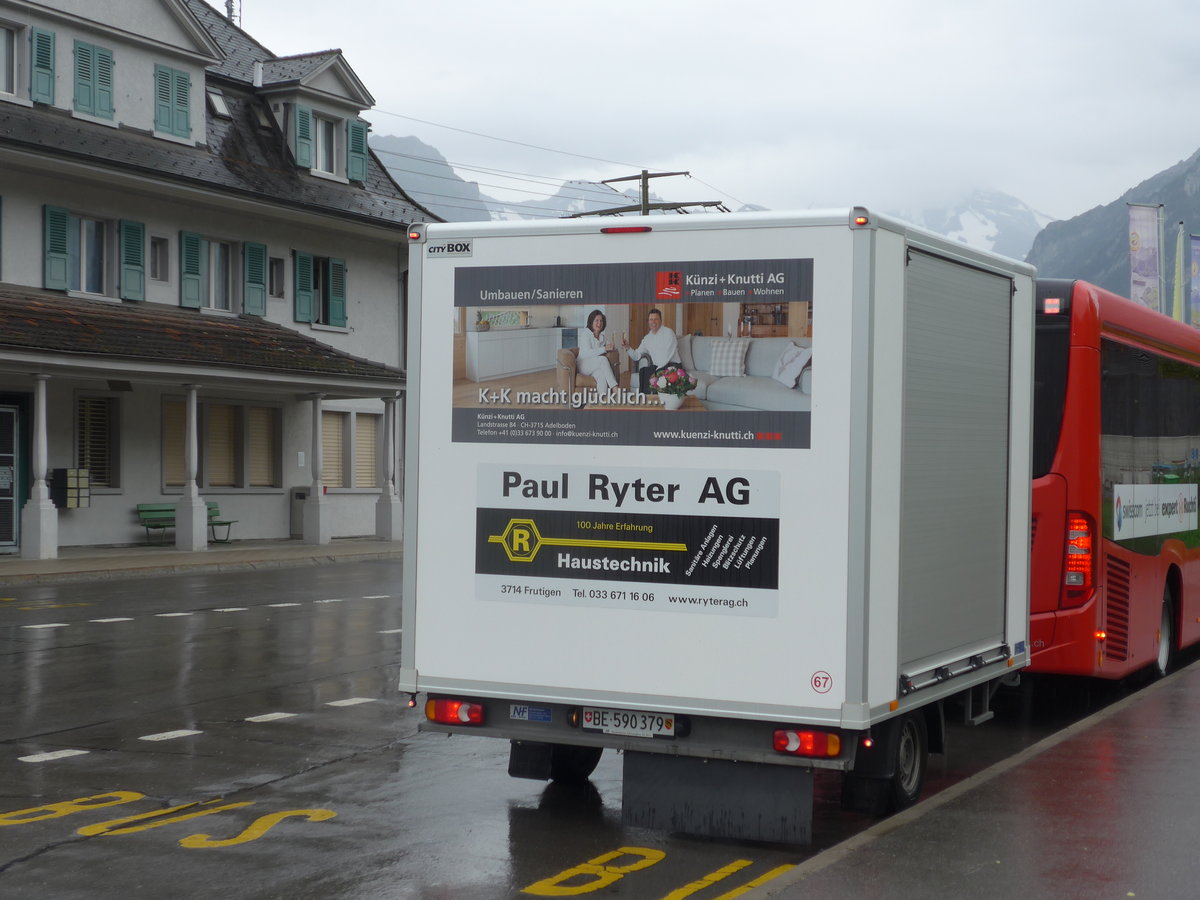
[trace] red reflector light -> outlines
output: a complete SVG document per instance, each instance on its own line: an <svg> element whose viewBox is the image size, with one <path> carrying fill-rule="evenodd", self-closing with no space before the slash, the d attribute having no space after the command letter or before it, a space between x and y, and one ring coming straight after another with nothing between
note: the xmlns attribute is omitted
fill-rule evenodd
<svg viewBox="0 0 1200 900"><path fill-rule="evenodd" d="M865 216L856 216L853 221L854 225L859 226L864 226L869 224L869 219Z"/></svg>
<svg viewBox="0 0 1200 900"><path fill-rule="evenodd" d="M484 707L480 704L448 699L427 700L425 711L428 720L443 724L461 724L482 725L484 721Z"/></svg>
<svg viewBox="0 0 1200 900"><path fill-rule="evenodd" d="M779 729L774 732L773 747L777 752L812 758L826 758L835 757L840 754L840 737L836 734L820 731L801 731L786 729Z"/></svg>
<svg viewBox="0 0 1200 900"><path fill-rule="evenodd" d="M1106 640L1107 636L1107 631L1099 630L1095 632L1095 637L1098 642L1102 642Z"/></svg>
<svg viewBox="0 0 1200 900"><path fill-rule="evenodd" d="M422 236L421 232L417 231L411 231L407 234L410 240L420 240Z"/></svg>
<svg viewBox="0 0 1200 900"><path fill-rule="evenodd" d="M600 229L601 233L606 234L646 233L653 231L650 226L616 226L612 227L605 227Z"/></svg>
<svg viewBox="0 0 1200 900"><path fill-rule="evenodd" d="M1061 298L1045 298L1043 306L1043 312L1047 314L1057 314L1061 312Z"/></svg>

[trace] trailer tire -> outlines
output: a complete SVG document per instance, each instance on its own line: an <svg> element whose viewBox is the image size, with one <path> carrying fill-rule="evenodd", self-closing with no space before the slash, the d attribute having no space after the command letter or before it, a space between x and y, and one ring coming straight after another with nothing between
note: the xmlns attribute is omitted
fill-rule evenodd
<svg viewBox="0 0 1200 900"><path fill-rule="evenodd" d="M919 798L928 763L928 731L924 715L918 711L905 716L898 726L898 733L895 743L894 773L891 778L889 796L889 811L898 811L913 805Z"/></svg>
<svg viewBox="0 0 1200 900"><path fill-rule="evenodd" d="M585 782L595 769L602 755L603 748L556 744L551 747L550 780L558 783L577 784Z"/></svg>
<svg viewBox="0 0 1200 900"><path fill-rule="evenodd" d="M1156 678L1161 678L1168 674L1175 662L1175 635L1174 600L1171 587L1169 583L1164 586L1164 591L1159 625L1157 637L1157 651L1153 669L1153 673Z"/></svg>

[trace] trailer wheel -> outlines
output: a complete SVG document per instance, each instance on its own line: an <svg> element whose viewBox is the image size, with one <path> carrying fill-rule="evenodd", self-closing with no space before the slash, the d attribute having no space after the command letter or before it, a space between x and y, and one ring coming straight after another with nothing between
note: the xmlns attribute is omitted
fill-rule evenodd
<svg viewBox="0 0 1200 900"><path fill-rule="evenodd" d="M550 779L555 782L570 784L577 784L586 781L595 769L602 755L603 748L556 744L552 746L550 768Z"/></svg>
<svg viewBox="0 0 1200 900"><path fill-rule="evenodd" d="M1170 585L1166 584L1164 588L1164 592L1157 638L1157 651L1154 667L1154 675L1158 678L1164 677L1170 670L1174 662L1175 651L1174 626L1174 600Z"/></svg>
<svg viewBox="0 0 1200 900"><path fill-rule="evenodd" d="M924 716L919 712L907 715L900 724L895 747L894 772L890 787L890 809L895 812L913 805L919 797L928 762L928 733Z"/></svg>

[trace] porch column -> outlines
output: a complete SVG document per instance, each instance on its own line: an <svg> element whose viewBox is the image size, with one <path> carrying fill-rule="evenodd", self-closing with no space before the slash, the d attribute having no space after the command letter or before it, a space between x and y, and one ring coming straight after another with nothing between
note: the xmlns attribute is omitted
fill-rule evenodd
<svg viewBox="0 0 1200 900"><path fill-rule="evenodd" d="M383 465L383 488L376 507L376 536L382 540L395 541L402 539L403 527L403 506L396 489L396 441L397 401L399 394L385 399Z"/></svg>
<svg viewBox="0 0 1200 900"><path fill-rule="evenodd" d="M57 510L50 498L47 480L48 475L47 390L48 375L38 373L35 377L32 475L34 479L29 500L22 509L20 557L34 559L54 559L58 557L58 517Z"/></svg>
<svg viewBox="0 0 1200 900"><path fill-rule="evenodd" d="M303 543L320 545L330 543L332 534L332 526L328 501L324 494L322 480L323 458L322 431L322 394L314 394L310 397L312 404L312 424L311 459L312 485L303 508Z"/></svg>
<svg viewBox="0 0 1200 900"><path fill-rule="evenodd" d="M183 495L175 505L176 524L175 528L177 549L192 551L203 550L207 548L207 506L199 495L197 479L198 469L198 385L184 385L187 392L186 408L185 453L186 480Z"/></svg>

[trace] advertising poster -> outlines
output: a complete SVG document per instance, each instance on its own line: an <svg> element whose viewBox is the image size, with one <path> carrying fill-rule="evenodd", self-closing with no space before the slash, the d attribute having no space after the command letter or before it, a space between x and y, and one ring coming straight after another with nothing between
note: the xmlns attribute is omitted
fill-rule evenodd
<svg viewBox="0 0 1200 900"><path fill-rule="evenodd" d="M777 472L647 468L526 465L519 466L479 465L475 552L477 595L480 599L667 612L772 617L778 613L780 480Z"/></svg>
<svg viewBox="0 0 1200 900"><path fill-rule="evenodd" d="M1131 279L1130 298L1156 311L1161 311L1162 305L1161 291L1160 226L1160 207L1156 205L1129 204L1129 240Z"/></svg>
<svg viewBox="0 0 1200 900"><path fill-rule="evenodd" d="M502 266L457 266L454 271L455 330L452 439L456 442L683 447L689 446L809 448L813 377L812 360L813 271L811 258L602 264Z"/></svg>
<svg viewBox="0 0 1200 900"><path fill-rule="evenodd" d="M1112 539L1118 541L1195 531L1198 523L1198 486L1194 484L1178 483L1174 484L1118 484L1113 486Z"/></svg>

